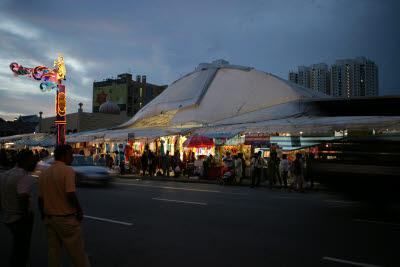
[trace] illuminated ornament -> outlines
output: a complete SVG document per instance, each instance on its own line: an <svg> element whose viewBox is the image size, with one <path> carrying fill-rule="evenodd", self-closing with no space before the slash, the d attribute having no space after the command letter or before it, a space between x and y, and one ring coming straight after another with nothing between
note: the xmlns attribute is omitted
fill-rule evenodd
<svg viewBox="0 0 400 267"><path fill-rule="evenodd" d="M57 100L57 114L60 116L65 116L66 110L66 96L64 92L60 92L58 95Z"/></svg>
<svg viewBox="0 0 400 267"><path fill-rule="evenodd" d="M21 67L18 63L14 62L10 64L10 68L14 76L25 75L38 81L43 81L40 85L40 90L43 92L49 91L57 88L56 103L55 108L56 116L57 114L55 123L57 126L57 146L65 144L65 137L66 115L66 86L62 84L62 80L65 78L66 70L62 56L58 53L58 62L54 62L54 66L58 66L56 69L52 70L43 66L37 66L34 68L26 68L21 65Z"/></svg>
<svg viewBox="0 0 400 267"><path fill-rule="evenodd" d="M57 66L57 79L60 80L64 80L66 74L66 70L62 55L61 57L61 54L58 54L58 62L56 61L54 61L54 66Z"/></svg>
<svg viewBox="0 0 400 267"><path fill-rule="evenodd" d="M58 88L57 83L54 83L44 82L40 84L40 90L43 92L50 91L54 89L58 90Z"/></svg>
<svg viewBox="0 0 400 267"><path fill-rule="evenodd" d="M43 92L49 91L53 89L57 89L58 82L57 81L57 74L53 71L50 69L43 66L37 66L34 68L26 68L19 64L15 62L14 62L10 64L10 68L13 73L16 77L20 75L23 76L27 75L27 76L36 80L39 81L44 80L42 81L45 81L40 84L40 90Z"/></svg>

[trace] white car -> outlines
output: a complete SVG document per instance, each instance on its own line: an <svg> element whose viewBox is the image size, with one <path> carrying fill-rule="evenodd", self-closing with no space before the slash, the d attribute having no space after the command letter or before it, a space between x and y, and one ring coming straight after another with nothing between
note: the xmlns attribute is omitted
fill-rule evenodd
<svg viewBox="0 0 400 267"><path fill-rule="evenodd" d="M75 179L76 185L92 183L107 185L112 178L117 174L115 171L111 170L104 166L100 166L93 161L92 157L76 154L74 154L74 159L71 165L75 172ZM37 164L36 168L36 172L41 172L48 168L53 163L55 159L51 156L46 158L42 161Z"/></svg>

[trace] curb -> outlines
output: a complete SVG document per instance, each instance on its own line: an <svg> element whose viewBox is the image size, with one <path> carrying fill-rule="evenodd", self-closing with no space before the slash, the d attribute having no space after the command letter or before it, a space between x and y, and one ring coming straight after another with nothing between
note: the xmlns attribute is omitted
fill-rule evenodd
<svg viewBox="0 0 400 267"><path fill-rule="evenodd" d="M120 176L122 175L117 176L118 178L123 179L129 180L132 179L136 179L152 181L176 182L189 183L210 184L214 184L219 185L219 182L217 180L195 179L191 179L186 177L184 178L176 178L172 176L169 178L164 177L160 176L152 176L154 177L138 175L131 174L127 174ZM317 183L318 184L315 184L313 188L307 188L304 190L311 191L327 191L327 188L326 188L321 185ZM250 183L234 184L226 184L226 186L232 186L237 187L235 186L246 187L250 187L251 183L250 181L248 182ZM258 186L268 188L268 184L262 183ZM276 188L280 189L280 185L274 185L273 188L276 189ZM248 178L246 180L251 180Z"/></svg>
<svg viewBox="0 0 400 267"><path fill-rule="evenodd" d="M170 177L171 178L166 178L158 176L154 176L152 177L148 176L134 175L119 175L118 178L129 180L130 179L150 180L157 181L173 182L192 183L212 184L219 184L218 181L209 180L201 179L178 178Z"/></svg>

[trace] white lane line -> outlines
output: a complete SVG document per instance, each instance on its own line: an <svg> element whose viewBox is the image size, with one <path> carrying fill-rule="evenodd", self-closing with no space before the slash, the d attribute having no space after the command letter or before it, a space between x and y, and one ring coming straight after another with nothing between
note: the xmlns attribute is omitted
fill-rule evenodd
<svg viewBox="0 0 400 267"><path fill-rule="evenodd" d="M400 224L396 223L386 222L380 221L376 221L366 220L358 219L355 221L361 222L374 223L379 224L392 225L396 226L400 226Z"/></svg>
<svg viewBox="0 0 400 267"><path fill-rule="evenodd" d="M126 225L130 226L134 224L131 223L123 222L119 221L111 220L103 218L102 218L91 216L84 215L84 218L88 218L102 221L110 222L119 224Z"/></svg>
<svg viewBox="0 0 400 267"><path fill-rule="evenodd" d="M185 201L173 200L165 199L155 198L151 198L154 200L166 201L171 202L187 203L190 204L205 205L207 205L207 203L191 202Z"/></svg>
<svg viewBox="0 0 400 267"><path fill-rule="evenodd" d="M323 200L326 202L331 203L335 203L350 204L359 204L359 202L352 201L348 201L332 200Z"/></svg>
<svg viewBox="0 0 400 267"><path fill-rule="evenodd" d="M218 193L221 191L209 190L200 189L186 188L171 187L161 186L145 185L141 184L127 183L122 183L114 182L114 184L119 184L129 186L149 187L154 188L161 188L166 189L181 190L194 191L205 192L209 192Z"/></svg>
<svg viewBox="0 0 400 267"><path fill-rule="evenodd" d="M384 267L382 266L381 266L370 264L363 263L350 261L346 260L343 260L335 258L327 257L323 257L322 259L324 260L337 262L344 263L352 265L367 267Z"/></svg>
<svg viewBox="0 0 400 267"><path fill-rule="evenodd" d="M269 197L271 198L284 199L296 199L293 197L286 197L274 196Z"/></svg>

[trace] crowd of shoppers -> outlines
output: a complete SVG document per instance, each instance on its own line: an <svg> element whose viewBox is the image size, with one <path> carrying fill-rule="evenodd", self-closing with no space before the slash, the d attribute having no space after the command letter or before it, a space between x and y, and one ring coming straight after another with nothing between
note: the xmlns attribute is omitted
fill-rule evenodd
<svg viewBox="0 0 400 267"><path fill-rule="evenodd" d="M282 154L282 161L278 156L276 152L272 151L266 163L262 157L260 150L259 152L254 154L251 160L251 175L252 181L251 188L256 188L260 183L260 181L264 176L268 182L269 188L272 189L274 185L279 183L280 187L288 190L289 192L294 189L304 192L305 179L307 178L310 183L310 187L314 187L314 180L311 173L314 159L314 154L309 155L306 160L301 153L296 153L293 162L288 159L286 154ZM289 175L292 179L292 183L289 187L288 183ZM305 167L307 162L307 168Z"/></svg>

